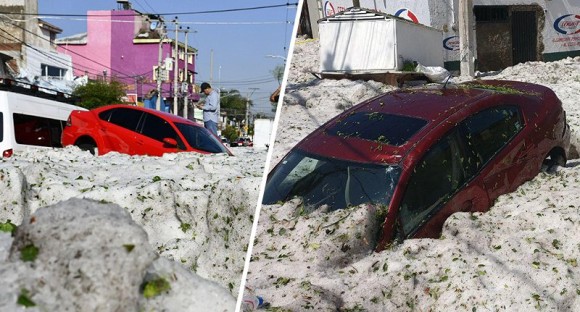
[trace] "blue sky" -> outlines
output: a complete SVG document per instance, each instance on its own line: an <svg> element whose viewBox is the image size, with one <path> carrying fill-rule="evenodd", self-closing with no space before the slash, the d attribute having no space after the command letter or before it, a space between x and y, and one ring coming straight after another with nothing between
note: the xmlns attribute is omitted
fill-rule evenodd
<svg viewBox="0 0 580 312"><path fill-rule="evenodd" d="M228 0L213 1L157 0L130 0L133 9L143 13L164 14L165 21L171 21L177 16L181 27L191 27L187 43L198 50L196 83L212 80L212 85L227 89L238 89L244 97L252 94L251 98L254 103L254 111L270 110L269 95L279 86L271 72L277 65L283 65L288 53L297 10L297 6L287 6L255 10L199 14L185 14L206 11L236 9L280 5L299 2L296 0L291 1L281 0L248 0L244 1ZM114 10L119 8L116 0L38 0L38 15L63 14L73 14L84 15L90 10ZM58 17L42 16L44 20L64 30L58 37L68 36L86 31L86 20L82 17ZM213 76L210 63L213 49ZM168 22L168 29L174 29L173 24ZM185 36L181 34L179 40L183 42ZM174 32L170 31L169 37L174 38Z"/></svg>

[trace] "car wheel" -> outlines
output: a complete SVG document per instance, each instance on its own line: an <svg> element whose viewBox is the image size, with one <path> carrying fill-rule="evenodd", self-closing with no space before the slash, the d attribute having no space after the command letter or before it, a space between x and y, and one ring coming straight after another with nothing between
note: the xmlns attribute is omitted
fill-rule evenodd
<svg viewBox="0 0 580 312"><path fill-rule="evenodd" d="M553 150L547 156L544 160L542 164L542 169L541 167L542 172L551 173L552 173L556 172L557 168L566 165L566 158L560 152Z"/></svg>
<svg viewBox="0 0 580 312"><path fill-rule="evenodd" d="M80 143L75 145L84 151L88 151L93 155L98 155L98 150L96 144L95 144L91 142L83 142L85 143Z"/></svg>

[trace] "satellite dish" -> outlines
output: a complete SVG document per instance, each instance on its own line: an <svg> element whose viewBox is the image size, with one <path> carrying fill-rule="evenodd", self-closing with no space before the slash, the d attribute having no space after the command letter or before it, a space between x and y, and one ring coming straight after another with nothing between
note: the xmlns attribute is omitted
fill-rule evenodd
<svg viewBox="0 0 580 312"><path fill-rule="evenodd" d="M150 30L155 30L158 26L159 22L156 20L152 21L151 21L150 25L149 29L150 27Z"/></svg>

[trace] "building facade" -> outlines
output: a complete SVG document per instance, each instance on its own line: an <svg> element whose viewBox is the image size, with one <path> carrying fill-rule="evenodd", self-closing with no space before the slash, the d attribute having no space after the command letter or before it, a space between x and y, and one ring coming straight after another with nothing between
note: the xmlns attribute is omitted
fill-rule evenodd
<svg viewBox="0 0 580 312"><path fill-rule="evenodd" d="M56 40L59 52L69 55L72 59L75 76L86 76L90 79L114 79L123 83L126 87L126 91L129 98L136 98L140 101L146 100L157 89L156 70L161 59L164 66L169 65L166 59L171 58L175 59L175 45L178 49L177 56L178 72L177 95L181 100L186 93L195 99L192 86L195 82L195 58L196 50L173 39L168 38L168 34L162 23L153 16L141 13L131 8L126 4L118 10L104 11L87 11L87 32L62 38ZM161 87L161 96L171 103L174 97L174 64L167 73ZM187 61L187 75L184 73ZM184 87L184 81L189 83Z"/></svg>
<svg viewBox="0 0 580 312"><path fill-rule="evenodd" d="M54 41L57 35L63 31L59 28L38 18L38 5L37 0L3 0L0 4L0 11L8 13L0 16L0 58L6 66L7 72L2 73L12 75L32 83L64 83L73 81L71 56L58 52Z"/></svg>
<svg viewBox="0 0 580 312"><path fill-rule="evenodd" d="M553 1L552 0L473 0L474 28L476 40L475 45L478 70L485 71L502 69L525 61L552 61L569 57L580 56L580 0ZM458 26L459 0L410 0L388 1L366 0L306 0L304 10L309 14L309 20L302 23L313 28L310 32L312 36L317 37L316 21L324 17L333 15L357 4L361 7L389 14L439 29L443 32L440 48L443 49L446 69L459 70L459 33Z"/></svg>

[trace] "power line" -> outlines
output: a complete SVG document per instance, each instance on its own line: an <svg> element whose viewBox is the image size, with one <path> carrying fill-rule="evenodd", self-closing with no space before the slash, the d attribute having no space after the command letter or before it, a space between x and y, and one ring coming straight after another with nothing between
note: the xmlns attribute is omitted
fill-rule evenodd
<svg viewBox="0 0 580 312"><path fill-rule="evenodd" d="M107 69L111 70L111 73L115 72L121 74L118 78L133 78L134 75L130 75L114 69L110 67L100 63L92 59L88 58L81 54L75 52L66 48L61 46L62 49L66 51L76 55L89 61L95 64L103 67ZM8 22L11 24L16 27L21 29L26 32L42 39L43 40L50 42L51 41L39 35L28 30L23 27L12 22ZM19 42L24 44L36 50L37 49L33 47L28 45L28 44L21 40L15 37L3 30L1 30L8 34ZM83 67L88 68L90 67L83 66ZM38 51L38 52L42 53L43 52Z"/></svg>
<svg viewBox="0 0 580 312"><path fill-rule="evenodd" d="M294 3L289 3L274 5L263 6L249 7L228 9L214 10L210 10L190 12L182 12L160 13L155 15L159 16L172 15L170 16L179 15L191 15L206 14L223 13L245 11L268 9L283 7L297 6L299 4L296 2ZM77 14L63 14L52 13L48 14L43 14L43 16L50 16L73 17L84 17L97 16L99 15ZM4 12L0 12L0 14L11 15L22 15L37 16L40 14L30 13L26 13ZM116 16L118 17L125 16L134 16L137 14L121 14ZM148 14L138 12L142 15L146 15Z"/></svg>

